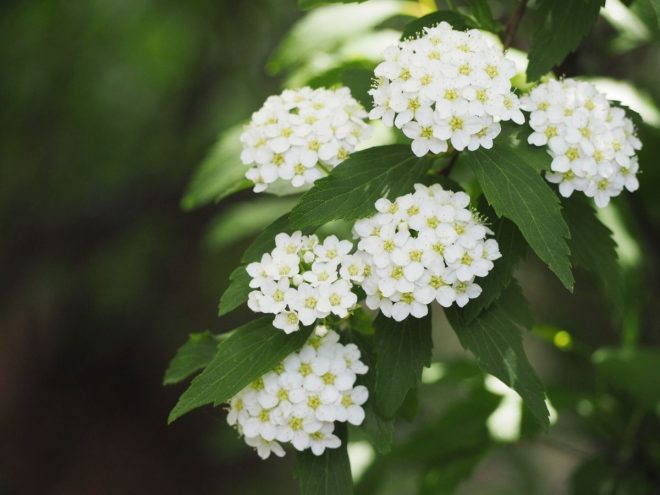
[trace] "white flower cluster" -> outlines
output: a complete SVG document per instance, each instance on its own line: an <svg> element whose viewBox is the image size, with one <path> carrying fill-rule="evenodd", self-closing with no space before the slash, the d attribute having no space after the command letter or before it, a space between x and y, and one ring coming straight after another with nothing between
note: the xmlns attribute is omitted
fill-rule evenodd
<svg viewBox="0 0 660 495"><path fill-rule="evenodd" d="M252 115L251 121L240 137L243 148L241 155L242 163L252 166L246 173L246 177L254 183L254 191L259 192L288 183L296 188L311 184L345 159L356 147L358 142L369 135L370 129L363 119L367 117L366 110L352 97L349 88L330 89L305 87L297 90L286 90L280 95L269 96L260 110Z"/></svg>
<svg viewBox="0 0 660 495"><path fill-rule="evenodd" d="M583 192L589 197L593 197L598 208L606 206L612 197L619 195L624 188L632 192L639 188L636 176L639 166L635 153L641 146L632 122L621 108L611 106L607 98L590 83L571 79L549 81L539 85L521 100L522 109L531 112L529 122L534 131L528 138L529 143L538 146L547 146L552 159L551 171L545 175L549 182L558 183L561 196L568 197L576 190Z"/></svg>
<svg viewBox="0 0 660 495"><path fill-rule="evenodd" d="M254 262L247 265L246 270L251 277L250 288L257 289L249 293L248 305L251 310L258 313L271 313L276 315L273 325L277 328L289 333L299 330L300 324L307 326L332 314L344 319L357 301L357 296L352 291L353 282L361 282L364 278L365 263L360 255L350 255L353 245L350 241L340 240L335 236L329 236L321 243L316 235L305 236L299 230L291 235L280 233L275 238L276 246L272 252L264 254L259 262Z"/></svg>
<svg viewBox="0 0 660 495"><path fill-rule="evenodd" d="M385 125L400 128L406 136L412 139L412 150L417 156L448 151L448 142L457 150L475 150L480 147L492 148L494 138L501 132L500 121L512 120L521 125L524 121L517 96L511 91L510 79L516 72L514 63L504 57L502 50L478 30L456 31L445 21L425 30L425 34L419 38L405 40L386 49L383 62L376 67L377 84L370 92L374 100L374 107L370 114L371 119L382 119Z"/></svg>
<svg viewBox="0 0 660 495"><path fill-rule="evenodd" d="M321 455L326 448L338 448L342 441L333 433L335 421L360 425L366 416L362 407L368 397L368 390L362 385L355 385L357 375L366 373L368 368L360 359L359 349L353 344L341 345L337 332L322 327L299 352L292 353L274 370L262 376L231 399L229 404L228 423L236 427L248 445L256 448L259 456L264 459L272 453L281 457L284 453L281 443L290 443L299 451L310 449L316 455Z"/></svg>
<svg viewBox="0 0 660 495"><path fill-rule="evenodd" d="M385 316L401 321L411 315L420 319L428 313L428 306L434 299L445 308L455 303L461 307L480 295L482 289L475 282L475 277L485 277L493 267L493 261L501 256L497 241L485 237L492 233L469 208L469 196L462 192L445 191L438 183L428 187L417 183L414 193L403 195L393 202L380 198L375 205L378 212L375 216L357 221L354 226L354 235L359 238L358 251L367 254L368 274L361 286L367 295L366 304L370 309L380 309Z"/></svg>

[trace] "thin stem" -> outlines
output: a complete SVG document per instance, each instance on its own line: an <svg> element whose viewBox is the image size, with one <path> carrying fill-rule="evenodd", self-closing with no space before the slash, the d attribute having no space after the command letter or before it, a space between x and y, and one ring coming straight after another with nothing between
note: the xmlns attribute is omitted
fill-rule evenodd
<svg viewBox="0 0 660 495"><path fill-rule="evenodd" d="M453 0L445 0L445 2L450 10L455 11L457 10L456 5L455 5Z"/></svg>
<svg viewBox="0 0 660 495"><path fill-rule="evenodd" d="M449 176L457 160L459 154L458 152L454 152L448 164L445 168L440 171L440 175L447 177Z"/></svg>
<svg viewBox="0 0 660 495"><path fill-rule="evenodd" d="M521 20L526 10L528 0L520 0L520 1L507 25L505 33L504 42L504 48L506 49L510 47Z"/></svg>

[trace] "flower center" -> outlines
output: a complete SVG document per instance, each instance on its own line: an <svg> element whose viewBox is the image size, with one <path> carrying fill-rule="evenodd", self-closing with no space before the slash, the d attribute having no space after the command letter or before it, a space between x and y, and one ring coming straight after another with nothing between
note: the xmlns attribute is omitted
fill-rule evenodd
<svg viewBox="0 0 660 495"><path fill-rule="evenodd" d="M313 297L309 297L305 299L305 307L309 309L313 309L316 308L317 303L317 299Z"/></svg>
<svg viewBox="0 0 660 495"><path fill-rule="evenodd" d="M455 131L463 129L463 120L460 118L455 116L451 118L450 122L450 126L453 132L454 131Z"/></svg>
<svg viewBox="0 0 660 495"><path fill-rule="evenodd" d="M402 278L403 274L403 268L398 266L392 269L391 274L391 278L395 280L399 280Z"/></svg>
<svg viewBox="0 0 660 495"><path fill-rule="evenodd" d="M415 300L414 295L412 292L408 292L406 293L402 293L401 295L401 299L404 303L408 304L412 304L414 301Z"/></svg>

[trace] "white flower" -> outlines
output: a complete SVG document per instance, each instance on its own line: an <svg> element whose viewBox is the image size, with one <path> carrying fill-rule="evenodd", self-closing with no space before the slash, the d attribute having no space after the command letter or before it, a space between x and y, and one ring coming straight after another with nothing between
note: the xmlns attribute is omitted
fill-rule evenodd
<svg viewBox="0 0 660 495"><path fill-rule="evenodd" d="M299 330L300 320L298 314L294 311L284 311L277 314L273 321L273 326L284 331L284 332L288 334L293 332ZM250 307L254 312L262 312L261 310Z"/></svg>
<svg viewBox="0 0 660 495"><path fill-rule="evenodd" d="M559 194L568 198L575 190L593 198L599 208L608 204L611 198L620 194L624 188L632 192L638 188L636 150L641 149L641 142L637 139L632 121L626 117L623 109L611 106L607 99L590 83L569 79L548 81L538 86L521 99L521 107L530 113L529 123L534 132L528 138L529 143L538 146L546 146L552 158L551 170L545 174L548 181L559 185Z"/></svg>
<svg viewBox="0 0 660 495"><path fill-rule="evenodd" d="M368 391L366 387L359 385L348 391L344 392L338 402L336 415L338 421L346 421L354 425L359 425L364 421L365 415L363 408L359 406L362 406L368 398Z"/></svg>
<svg viewBox="0 0 660 495"><path fill-rule="evenodd" d="M357 426L363 422L365 415L362 407L368 398L368 391L363 385L355 385L358 374L364 374L369 370L360 360L360 352L354 344L342 345L337 333L326 328L315 333L301 350L290 355L274 370L263 375L230 399L227 420L244 438L246 444L256 449L259 456L265 460L272 453L280 457L285 454L282 444L290 444L298 451L310 449L315 455L320 455L328 448L338 448L342 443L334 433L334 421L347 422Z"/></svg>
<svg viewBox="0 0 660 495"><path fill-rule="evenodd" d="M253 182L255 192L280 189L283 184L289 184L295 188L307 188L348 156L360 142L369 136L371 130L364 121L368 114L352 96L348 88L327 89L323 88L313 89L306 87L294 90L285 90L281 95L268 97L261 109L255 112L240 138L242 145L241 162L251 167L246 173L246 177Z"/></svg>
<svg viewBox="0 0 660 495"><path fill-rule="evenodd" d="M453 286L456 296L456 304L460 307L464 307L468 303L470 299L474 299L480 295L482 291L481 287L471 281L467 282L463 282L457 281Z"/></svg>
<svg viewBox="0 0 660 495"><path fill-rule="evenodd" d="M384 51L384 61L375 68L376 83L370 92L375 105L369 115L371 119L381 119L385 125L400 128L412 141L412 150L416 156L447 151L450 143L457 150L492 147L493 139L502 131L499 122L510 120L522 125L524 119L517 96L512 92L510 80L515 73L515 64L505 58L502 49L478 30L462 31L453 30L448 23L442 22L436 26L424 28L424 34L419 38L404 40Z"/></svg>
<svg viewBox="0 0 660 495"><path fill-rule="evenodd" d="M367 274L367 267L365 257L363 254L357 253L358 254L345 256L341 264L340 271L340 275L342 279L357 283L362 282Z"/></svg>
<svg viewBox="0 0 660 495"><path fill-rule="evenodd" d="M357 302L357 296L352 291L352 285L345 280L339 280L328 285L324 285L319 289L320 300L318 306L320 311L334 314L342 318L348 317L348 309L354 306Z"/></svg>
<svg viewBox="0 0 660 495"><path fill-rule="evenodd" d="M349 255L353 247L351 241L341 240L334 236L329 236L321 243L315 235L305 236L299 231L292 234L280 233L275 238L275 248L269 253L265 253L259 262L254 262L247 265L246 269L251 278L249 285L253 290L248 295L248 307L254 312L272 314L276 315L273 322L274 327L288 333L299 330L300 325L308 326L332 314L345 319L357 303L357 296L353 292L353 282L360 283L367 274L368 269L364 255Z"/></svg>
<svg viewBox="0 0 660 495"><path fill-rule="evenodd" d="M352 231L358 240L358 255L362 256L366 264L366 275L360 285L366 294L365 305L371 309L380 309L385 316L401 321L410 316L421 318L428 314L428 305L435 300L445 308L455 304L462 306L482 292L474 278L487 276L494 266L493 261L501 257L497 241L486 236L492 233L469 208L469 196L462 192L447 191L437 184L427 186L416 184L414 193L403 195L392 202L382 197L375 204L378 213L371 218L357 220Z"/></svg>

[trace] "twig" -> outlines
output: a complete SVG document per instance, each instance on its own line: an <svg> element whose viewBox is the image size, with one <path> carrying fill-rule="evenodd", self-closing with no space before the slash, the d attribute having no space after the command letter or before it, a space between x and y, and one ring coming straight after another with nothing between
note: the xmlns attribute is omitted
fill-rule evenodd
<svg viewBox="0 0 660 495"><path fill-rule="evenodd" d="M520 1L506 27L504 42L504 48L506 49L510 47L521 20L526 10L528 0L520 0Z"/></svg>

